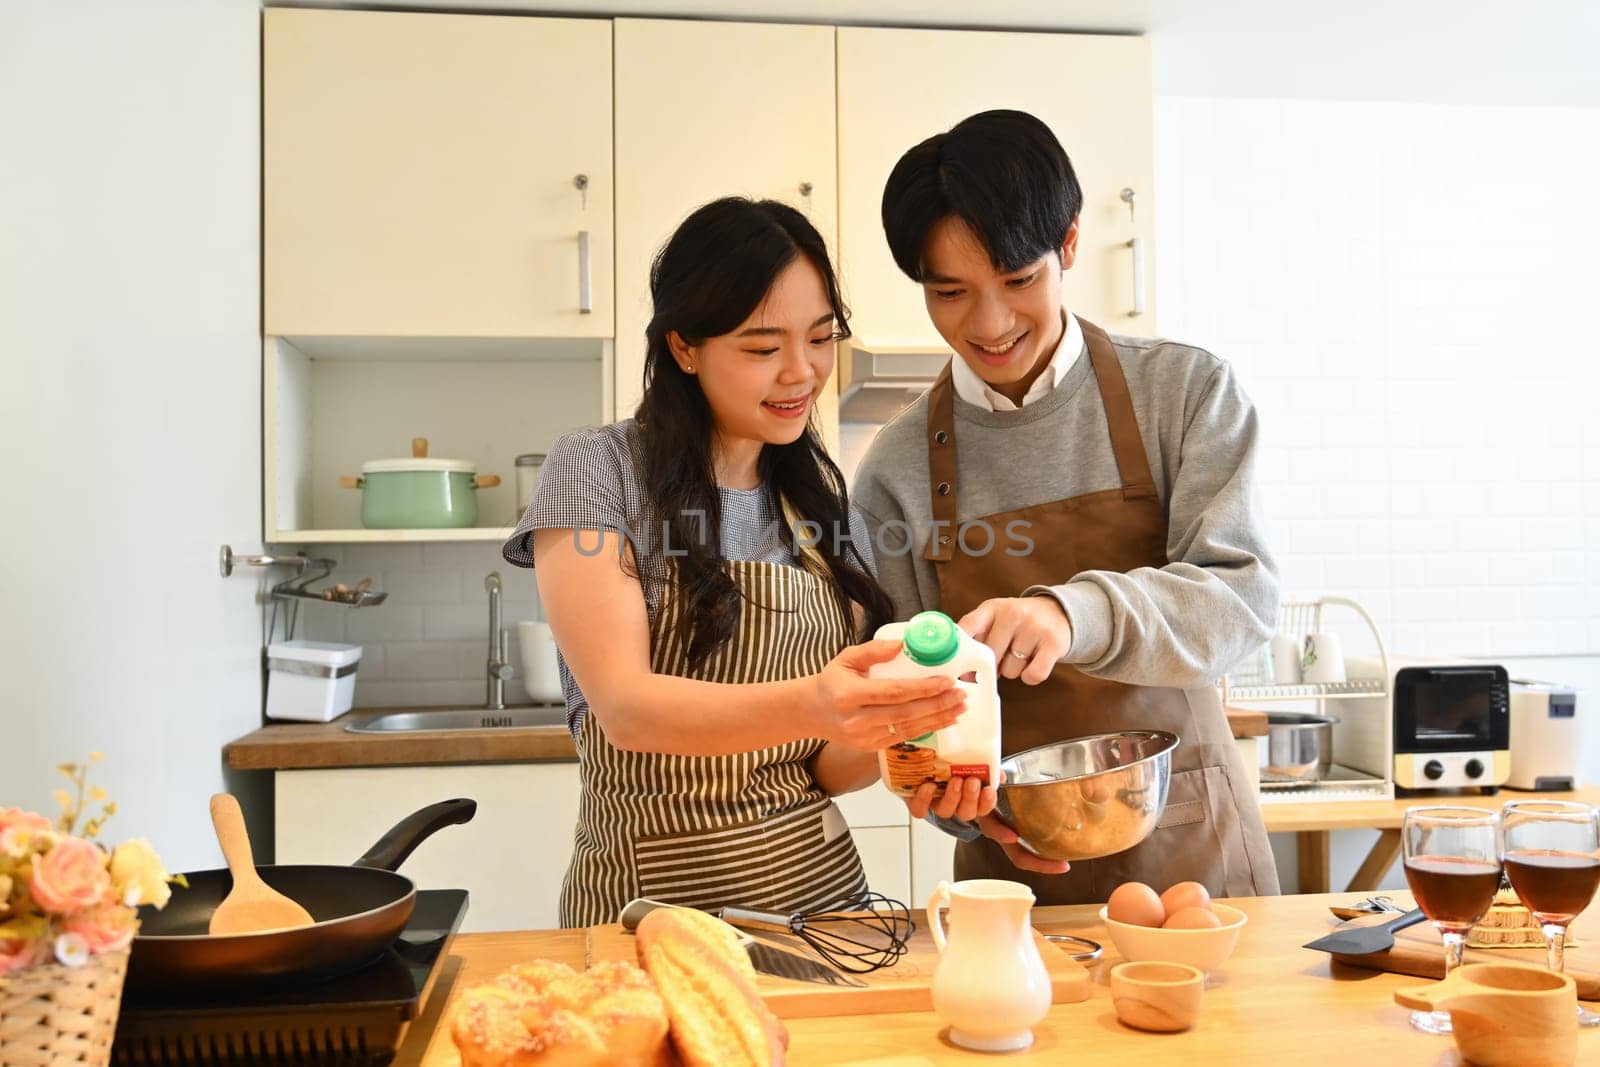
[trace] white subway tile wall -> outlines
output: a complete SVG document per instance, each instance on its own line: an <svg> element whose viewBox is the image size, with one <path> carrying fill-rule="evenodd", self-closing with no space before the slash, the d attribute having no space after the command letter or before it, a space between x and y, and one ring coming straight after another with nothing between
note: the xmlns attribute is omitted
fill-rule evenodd
<svg viewBox="0 0 1600 1067"><path fill-rule="evenodd" d="M303 601L296 637L362 644L363 654L357 673L355 705L359 708L482 704L485 698L489 634L488 596L483 582L490 572L499 572L503 581L502 619L513 676L504 686L507 704L526 703L516 623L540 618L534 572L504 563L497 543L308 546L307 553L338 560L332 580L351 585L370 576L374 588L390 594L381 606L359 609Z"/></svg>
<svg viewBox="0 0 1600 1067"><path fill-rule="evenodd" d="M1598 110L1159 96L1156 105L1158 304L1163 334L1205 347L1236 365L1260 412L1263 440L1260 495L1290 593L1350 595L1372 611L1392 652L1422 656L1600 657L1600 343L1581 309L1592 306L1600 201L1580 191L1600 168L1600 114Z"/></svg>

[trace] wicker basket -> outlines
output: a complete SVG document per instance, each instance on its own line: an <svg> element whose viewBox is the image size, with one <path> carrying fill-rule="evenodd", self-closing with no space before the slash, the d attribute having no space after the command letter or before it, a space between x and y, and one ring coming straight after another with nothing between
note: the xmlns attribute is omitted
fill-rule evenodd
<svg viewBox="0 0 1600 1067"><path fill-rule="evenodd" d="M102 1067L109 1064L129 952L125 950L92 958L82 966L73 968L54 963L24 970L0 981L0 1063L8 1067L55 1067L59 1065L90 1065Z"/></svg>

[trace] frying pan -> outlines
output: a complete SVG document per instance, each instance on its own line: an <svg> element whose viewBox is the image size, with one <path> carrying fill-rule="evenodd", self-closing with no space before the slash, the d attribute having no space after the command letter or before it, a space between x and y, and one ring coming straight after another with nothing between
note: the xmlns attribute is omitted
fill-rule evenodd
<svg viewBox="0 0 1600 1067"><path fill-rule="evenodd" d="M359 969L382 954L405 927L414 909L416 888L410 879L394 871L419 844L439 829L472 820L477 802L460 798L429 805L400 821L351 866L313 865L276 865L257 868L265 883L305 906L315 921L309 927L214 937L208 933L210 916L232 887L231 873L224 868L186 874L188 889L175 886L169 904L159 911L149 906L139 908L140 930L133 943L127 982L131 987L211 987L221 984L285 984L326 979Z"/></svg>

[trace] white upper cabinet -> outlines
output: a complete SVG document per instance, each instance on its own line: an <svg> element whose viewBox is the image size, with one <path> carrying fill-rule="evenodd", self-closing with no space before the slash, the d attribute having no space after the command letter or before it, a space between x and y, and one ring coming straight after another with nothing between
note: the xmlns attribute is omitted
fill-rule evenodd
<svg viewBox="0 0 1600 1067"><path fill-rule="evenodd" d="M611 22L607 20L269 8L264 13L264 332L270 335L338 335L458 337L609 337L613 335Z"/></svg>
<svg viewBox="0 0 1600 1067"><path fill-rule="evenodd" d="M652 258L678 225L694 208L726 194L784 200L807 214L834 251L837 219L834 72L834 32L831 27L719 22L618 19L615 23L616 245L616 416L631 416L640 395L645 354L643 334L651 316L649 273ZM818 410L826 429L836 415L831 402Z"/></svg>
<svg viewBox="0 0 1600 1067"><path fill-rule="evenodd" d="M1153 104L1149 45L1144 38L1050 34L839 27L837 32L841 266L859 343L870 350L943 345L924 311L922 293L895 266L881 228L881 195L891 168L907 149L977 111L1010 107L1035 114L1052 128L1068 153L1084 192L1077 263L1065 277L1065 301L1073 311L1115 333L1147 335L1155 333L1152 150ZM1120 195L1124 188L1133 190L1134 213ZM1143 297L1136 301L1135 273L1142 274ZM1140 265L1129 242L1141 237ZM1138 301L1144 313L1132 314Z"/></svg>

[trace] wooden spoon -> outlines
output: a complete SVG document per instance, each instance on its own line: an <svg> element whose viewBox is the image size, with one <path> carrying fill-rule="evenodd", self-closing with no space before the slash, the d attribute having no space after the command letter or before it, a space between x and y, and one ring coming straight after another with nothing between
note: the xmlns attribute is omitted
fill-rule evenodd
<svg viewBox="0 0 1600 1067"><path fill-rule="evenodd" d="M210 799L210 811L219 842L233 877L233 887L211 916L209 930L210 935L235 935L311 925L314 921L308 911L290 898L268 886L257 873L238 800L230 794L217 794Z"/></svg>

